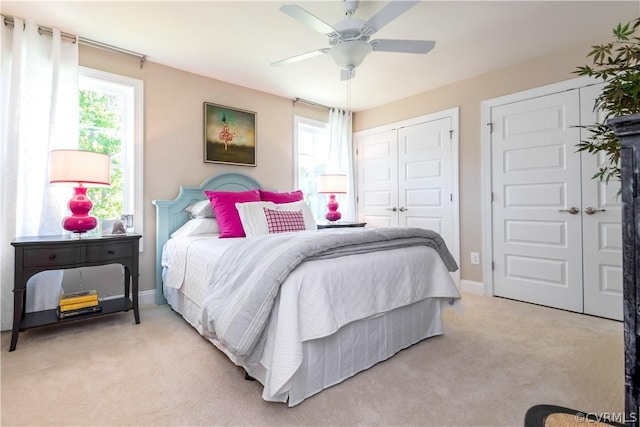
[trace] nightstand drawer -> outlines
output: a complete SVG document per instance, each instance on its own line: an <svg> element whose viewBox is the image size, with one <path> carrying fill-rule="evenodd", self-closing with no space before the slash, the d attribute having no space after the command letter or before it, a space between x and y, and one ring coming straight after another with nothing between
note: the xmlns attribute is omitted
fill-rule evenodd
<svg viewBox="0 0 640 427"><path fill-rule="evenodd" d="M39 267L43 266L54 267L77 264L79 263L82 247L66 246L50 246L46 248L29 249L25 249L23 253L24 258L23 263L24 267Z"/></svg>
<svg viewBox="0 0 640 427"><path fill-rule="evenodd" d="M93 262L102 262L110 260L117 260L125 258L131 258L133 254L133 245L129 242L125 242L121 243L111 243L100 245L87 246L86 261L90 263Z"/></svg>

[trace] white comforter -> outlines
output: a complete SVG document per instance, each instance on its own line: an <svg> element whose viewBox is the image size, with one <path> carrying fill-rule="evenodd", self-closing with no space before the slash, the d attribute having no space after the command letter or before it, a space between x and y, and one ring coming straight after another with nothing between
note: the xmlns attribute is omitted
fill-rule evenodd
<svg viewBox="0 0 640 427"><path fill-rule="evenodd" d="M321 259L336 259L354 255L365 256L375 252L382 252L415 246L428 246L437 250L445 265L452 271L457 270L457 266L440 235L433 231L419 228L399 227L382 227L335 230L322 232L310 231L253 236L227 249L216 263L216 275L203 304L203 325L210 336L219 340L235 355L244 356L251 354L263 332L280 287L290 273L303 263ZM395 305L395 293L391 293L389 297L370 305L367 311L353 314L353 321L387 310ZM429 296L418 296L418 301ZM419 294L423 288L416 288Z"/></svg>
<svg viewBox="0 0 640 427"><path fill-rule="evenodd" d="M375 306L384 307L377 315L428 297L440 297L444 303L460 296L449 272L434 249L426 247L412 247L386 253L380 252L367 255L368 259L348 257L338 259L313 261L303 264L291 274L282 287L267 329L275 332L275 336L264 349L257 348L251 358L260 356L259 363L268 368L263 399L279 401L287 390L287 383L300 365L302 358L302 342L330 335L349 322L362 318ZM373 264L379 268L370 268Z"/></svg>
<svg viewBox="0 0 640 427"><path fill-rule="evenodd" d="M213 267L216 261L228 247L238 242L238 239L219 239L217 235L211 234L188 236L169 239L165 245L162 255L162 265L165 269L163 279L163 284L169 287L178 289L182 287L188 274L194 276L205 276L211 278L213 273Z"/></svg>
<svg viewBox="0 0 640 427"><path fill-rule="evenodd" d="M341 258L305 262L292 272L281 288L264 334L250 355L233 358L234 362L245 367L249 373L260 365L266 370L263 395L264 400L279 401L285 400L289 382L302 362L302 342L330 335L349 322L394 309L425 298L435 297L447 300L461 297L447 268L434 249L427 247L411 247L384 252L376 252L365 255L354 255ZM173 248L177 258L170 256L171 250L165 250L163 263L167 268L165 278L171 277L172 283L166 286L182 287L192 300L201 303L205 292L195 290L187 276L193 274L185 267L198 264L201 273L191 278L211 284L215 273L212 261L205 266L204 260L215 260L225 248L220 246L231 245L239 239L219 239L208 237L174 239L165 249ZM195 256L199 261L186 257L186 251ZM189 250L174 250L178 248Z"/></svg>

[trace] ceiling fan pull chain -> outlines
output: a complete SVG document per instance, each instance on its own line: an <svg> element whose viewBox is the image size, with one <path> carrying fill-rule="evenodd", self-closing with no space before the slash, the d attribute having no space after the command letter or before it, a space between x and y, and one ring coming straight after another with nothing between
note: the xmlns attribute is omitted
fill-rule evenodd
<svg viewBox="0 0 640 427"><path fill-rule="evenodd" d="M350 78L347 81L347 111L350 112L351 110L351 83L352 79ZM351 78L351 74L353 71L353 67L350 67L349 70L350 76Z"/></svg>

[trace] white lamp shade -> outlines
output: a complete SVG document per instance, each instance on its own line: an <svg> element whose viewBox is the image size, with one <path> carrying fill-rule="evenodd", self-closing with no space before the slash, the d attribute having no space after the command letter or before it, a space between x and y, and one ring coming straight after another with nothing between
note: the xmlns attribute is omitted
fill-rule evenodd
<svg viewBox="0 0 640 427"><path fill-rule="evenodd" d="M50 151L50 183L76 183L88 186L110 186L110 176L111 160L109 155L101 153L80 150L66 149Z"/></svg>
<svg viewBox="0 0 640 427"><path fill-rule="evenodd" d="M340 174L327 174L318 176L318 181L317 185L318 193L339 194L346 193L347 189L347 179L346 175Z"/></svg>

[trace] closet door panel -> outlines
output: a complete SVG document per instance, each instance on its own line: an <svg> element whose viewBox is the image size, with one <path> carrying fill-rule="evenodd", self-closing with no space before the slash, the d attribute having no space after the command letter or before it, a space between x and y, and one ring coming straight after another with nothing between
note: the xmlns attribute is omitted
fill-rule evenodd
<svg viewBox="0 0 640 427"><path fill-rule="evenodd" d="M370 226L388 227L398 225L398 217L397 213L398 201L397 189L398 185L397 144L396 131L392 130L369 135L360 136L356 142L359 151L357 165L359 220L365 222Z"/></svg>
<svg viewBox="0 0 640 427"><path fill-rule="evenodd" d="M590 314L623 321L622 257L621 201L617 195L620 185L619 181L606 183L592 178L599 168L606 164L606 157L601 153L597 155L582 152L582 179L584 283L584 312ZM593 112L595 99L604 85L600 84L581 89L581 118L583 126L604 121L603 112ZM588 132L582 131L581 139L588 138Z"/></svg>
<svg viewBox="0 0 640 427"><path fill-rule="evenodd" d="M399 207L399 222L401 226L410 226L428 229L438 232L449 246L452 247L452 238L451 221L447 219L452 217L451 204L449 199L451 191L451 157L450 134L452 128L451 117L445 117L398 129Z"/></svg>
<svg viewBox="0 0 640 427"><path fill-rule="evenodd" d="M492 218L494 275L494 291L496 295L574 311L582 312L582 276L580 166L580 157L576 155L574 145L579 136L579 95L576 90L521 101L495 107L491 109L492 135L492 190L494 197Z"/></svg>

